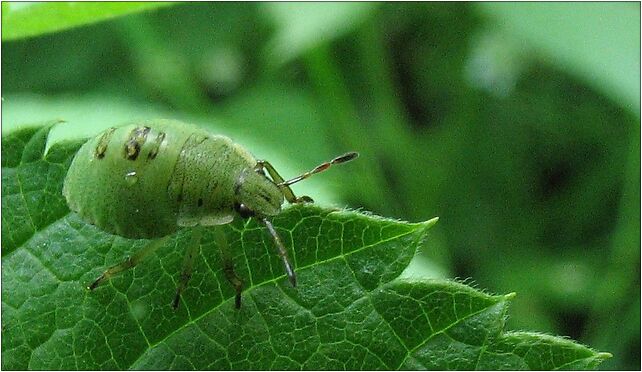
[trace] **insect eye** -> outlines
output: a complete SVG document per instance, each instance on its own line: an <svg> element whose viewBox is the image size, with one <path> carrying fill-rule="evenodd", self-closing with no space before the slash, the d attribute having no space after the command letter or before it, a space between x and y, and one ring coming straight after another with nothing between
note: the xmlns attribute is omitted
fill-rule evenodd
<svg viewBox="0 0 642 372"><path fill-rule="evenodd" d="M236 204L235 207L236 210L242 218L247 218L251 217L255 215L255 213L248 208L243 204Z"/></svg>

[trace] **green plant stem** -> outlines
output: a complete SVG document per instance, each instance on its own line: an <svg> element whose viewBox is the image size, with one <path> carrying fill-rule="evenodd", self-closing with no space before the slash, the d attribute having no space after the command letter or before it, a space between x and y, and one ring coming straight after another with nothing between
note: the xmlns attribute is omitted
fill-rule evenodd
<svg viewBox="0 0 642 372"><path fill-rule="evenodd" d="M390 64L385 42L382 33L382 26L378 17L371 17L359 30L357 37L357 45L363 72L365 73L366 85L369 89L365 94L369 94L371 102L369 108L372 119L369 123L374 132L383 141L376 141L375 144L380 152L390 159L398 159L400 152L404 153L414 141L409 129L408 119L398 94L399 90L395 85L391 72Z"/></svg>
<svg viewBox="0 0 642 372"><path fill-rule="evenodd" d="M615 324L611 327L605 328L603 324L608 324L611 319L621 319L618 315L627 310L620 307L627 297L631 294L640 292L639 282L640 252L640 181L640 126L634 125L631 129L629 152L625 180L619 207L619 217L613 234L611 256L605 266L607 268L594 297L588 323L594 326L587 330L588 335L587 339L591 340L596 347L607 344L608 339L616 339L621 330Z"/></svg>
<svg viewBox="0 0 642 372"><path fill-rule="evenodd" d="M363 85L369 88L364 94L371 101L368 106L369 128L377 140L372 142L377 152L389 162L391 176L397 179L388 187L396 195L401 195L396 199L404 213L403 218L424 217L420 212L419 217L412 204L425 192L425 186L418 175L424 175L425 167L425 153L413 136L409 118L399 95L400 90L396 85L381 18L376 15L369 18L359 30L356 39L357 50L365 81ZM419 271L424 275L434 275L435 270L431 270L427 262L438 262L445 267L453 267L444 244L433 244L429 253L424 251L418 252Z"/></svg>
<svg viewBox="0 0 642 372"><path fill-rule="evenodd" d="M404 212L404 217L408 219L409 206L417 194L413 188L417 182L416 175L422 174L421 169L412 169L423 163L421 157L423 152L418 149L412 136L408 119L395 87L384 38L382 34L382 26L378 17L371 17L359 30L356 40L358 59L362 66L360 70L364 72L364 81L363 86L368 88L362 94L364 100L369 100L364 113L371 138L372 147L386 163L389 177L395 180L389 184L390 192L400 196L397 201Z"/></svg>

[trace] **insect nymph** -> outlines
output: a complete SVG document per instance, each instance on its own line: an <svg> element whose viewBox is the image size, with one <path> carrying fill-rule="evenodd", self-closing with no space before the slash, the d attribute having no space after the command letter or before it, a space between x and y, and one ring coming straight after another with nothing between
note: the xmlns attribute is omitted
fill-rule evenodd
<svg viewBox="0 0 642 372"><path fill-rule="evenodd" d="M280 213L285 199L290 203L313 202L309 196L296 197L289 186L333 165L349 161L359 156L354 152L349 152L287 181L283 179L269 162L255 159L249 152L225 136L215 135L197 127L170 120L155 120L108 129L85 143L75 155L64 182L63 193L71 210L77 213L84 220L107 232L128 238L153 240L140 251L119 264L109 268L88 287L92 290L111 277L134 266L160 246L166 238L182 227L195 227L190 244L186 249L182 272L173 302L174 309L178 306L181 294L191 275L193 260L198 250L201 226L218 226L232 222L235 217L248 218L252 217L263 223L272 237L290 283L296 287L296 277L284 245L269 219ZM222 251L225 275L236 290L235 305L240 308L243 282L235 273L226 244L219 244Z"/></svg>

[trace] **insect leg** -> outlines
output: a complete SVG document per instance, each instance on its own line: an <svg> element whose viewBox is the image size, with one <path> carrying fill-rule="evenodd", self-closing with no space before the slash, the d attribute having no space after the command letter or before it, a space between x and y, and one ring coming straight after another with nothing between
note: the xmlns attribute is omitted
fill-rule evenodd
<svg viewBox="0 0 642 372"><path fill-rule="evenodd" d="M261 170L265 168L268 172L273 181L277 184L282 191L286 199L289 203L312 202L314 201L308 196L304 196L297 198L294 194L292 190L289 185L281 186L279 185L285 182L285 181L276 170L268 161L262 160L257 160L257 170Z"/></svg>
<svg viewBox="0 0 642 372"><path fill-rule="evenodd" d="M296 276L293 269L288 257L287 251L280 238L278 234L274 228L271 222L266 219L261 219L266 226L269 232L273 238L278 250L278 253L282 260L284 267L285 271L292 286L296 288Z"/></svg>
<svg viewBox="0 0 642 372"><path fill-rule="evenodd" d="M223 271L227 279L234 288L236 293L235 298L235 308L240 310L241 304L241 295L243 287L243 282L234 270L234 267L232 259L232 255L223 230L222 226L215 226L213 227L215 234L215 240L220 252L223 265Z"/></svg>
<svg viewBox="0 0 642 372"><path fill-rule="evenodd" d="M193 229L189 245L185 254L179 283L177 287L175 296L172 305L173 309L177 309L180 301L180 297L182 292L186 287L192 275L192 272L194 259L199 252L201 236L202 236L202 226L197 226Z"/></svg>
<svg viewBox="0 0 642 372"><path fill-rule="evenodd" d="M168 236L159 239L157 239L150 242L143 248L135 254L129 257L124 261L109 268L102 274L91 284L86 289L93 290L102 283L114 276L133 267L164 244L168 238Z"/></svg>

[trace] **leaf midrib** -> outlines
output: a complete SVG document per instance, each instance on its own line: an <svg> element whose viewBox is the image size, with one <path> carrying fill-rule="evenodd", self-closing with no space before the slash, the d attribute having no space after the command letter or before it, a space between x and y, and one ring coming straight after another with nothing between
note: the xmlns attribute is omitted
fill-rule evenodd
<svg viewBox="0 0 642 372"><path fill-rule="evenodd" d="M148 351L156 347L166 341L175 334L193 324L197 325L198 321L214 312L224 305L231 301L234 297L231 297L214 306L195 318L194 319L190 319L161 339L152 344L149 344L149 347L140 354L138 358L129 365L129 368L133 367L146 353ZM302 270L326 263L341 259L345 261L347 256L354 254L371 247L380 244L397 239L404 236L409 235L415 232L415 229L410 229L402 234L401 234L383 239L375 243L363 246L346 254L343 253L334 257L316 262L303 266L294 268L298 271ZM272 283L276 283L286 276L281 274L280 276L254 284L253 284L243 291L248 292L255 288ZM303 307L303 306L297 303L297 305ZM416 224L421 225L422 223ZM246 256L244 251L244 256Z"/></svg>

